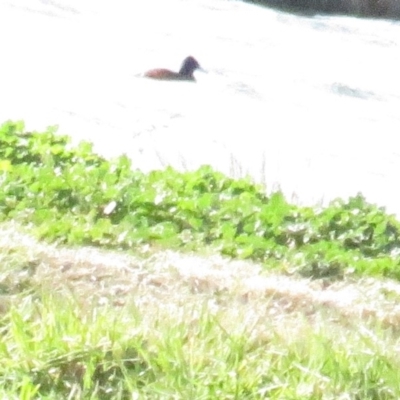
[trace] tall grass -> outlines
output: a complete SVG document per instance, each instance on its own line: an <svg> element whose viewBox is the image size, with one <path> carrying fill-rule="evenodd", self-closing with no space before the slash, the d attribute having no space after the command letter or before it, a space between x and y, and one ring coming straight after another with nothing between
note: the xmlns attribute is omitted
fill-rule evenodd
<svg viewBox="0 0 400 400"><path fill-rule="evenodd" d="M171 307L168 314L158 312L156 304L152 315L145 315L133 304L122 309L103 307L83 310L73 301L51 294L42 294L40 299L31 296L12 308L2 320L0 354L0 392L3 398L92 399L366 399L398 399L400 395L400 374L397 339L380 328L370 328L366 323L356 330L335 326L326 315L317 323L312 323L301 315L278 326L273 319L254 321L233 310L214 310L205 303L187 307Z"/></svg>

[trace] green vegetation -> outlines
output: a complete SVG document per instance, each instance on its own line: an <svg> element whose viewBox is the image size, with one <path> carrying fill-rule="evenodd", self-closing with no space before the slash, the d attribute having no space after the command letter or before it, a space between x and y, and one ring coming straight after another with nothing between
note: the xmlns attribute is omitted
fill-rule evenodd
<svg viewBox="0 0 400 400"><path fill-rule="evenodd" d="M87 142L74 147L66 136L56 135L54 128L42 133L24 131L24 124L8 122L0 127L0 395L4 399L261 399L325 400L400 399L400 377L398 329L400 314L393 311L400 296L400 286L393 282L374 291L376 306L361 307L353 312L325 297L313 294L326 294L325 286L339 284L341 279L366 277L399 279L400 223L382 209L370 204L360 195L346 201L336 200L325 208L302 207L288 203L281 193L266 195L265 190L247 179L233 180L205 166L193 172L180 173L170 168L146 174L134 170L126 156L110 161L95 154ZM259 262L264 268L264 276L255 268L235 282L218 260L219 284L204 276L186 276L173 271L174 262L163 257L152 268L152 257L140 253L144 245L152 252L170 248L185 251L208 249L230 257ZM295 276L302 289L292 295L281 287L286 281L276 280L276 291L252 284L254 277L259 285L268 276L266 270ZM81 252L84 245L115 250L112 260L92 249L86 256ZM14 225L35 235L41 242L13 232ZM131 254L133 258L119 269L121 251ZM359 284L360 297L365 296L365 288ZM347 293L337 290L338 299ZM300 279L301 274L315 280Z"/></svg>
<svg viewBox="0 0 400 400"><path fill-rule="evenodd" d="M7 399L183 399L277 399L398 399L400 394L400 369L393 341L384 338L383 331L373 334L368 330L341 335L338 328L322 327L316 332L302 320L297 321L296 327L282 327L278 330L268 318L261 324L262 334L254 331L254 326L245 323L245 314L232 319L236 326L226 323L223 310L216 314L204 307L199 311L176 312L171 316L155 314L150 322L132 309L123 312L105 308L90 314L78 313L76 304L44 298L40 304L27 297L18 310L12 309L2 323L0 354L0 394Z"/></svg>
<svg viewBox="0 0 400 400"><path fill-rule="evenodd" d="M55 136L53 128L44 133L25 133L23 123L6 123L0 129L0 217L2 221L12 219L33 227L40 237L61 243L103 246L122 249L132 248L143 243L186 249L200 248L206 245L226 255L267 263L269 267L287 265L291 273L295 271L310 277L341 277L348 273L379 275L400 279L400 223L382 209L370 204L360 195L345 201L336 199L328 208L318 209L289 204L280 192L267 196L264 190L247 179L233 180L207 166L193 172L180 173L171 168L146 174L132 170L130 161L125 155L111 162L93 153L90 143L82 143L77 147L72 147L67 136Z"/></svg>

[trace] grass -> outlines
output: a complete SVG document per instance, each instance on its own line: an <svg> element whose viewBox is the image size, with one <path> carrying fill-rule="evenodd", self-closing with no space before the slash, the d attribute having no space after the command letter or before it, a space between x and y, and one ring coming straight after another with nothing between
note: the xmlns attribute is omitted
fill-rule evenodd
<svg viewBox="0 0 400 400"><path fill-rule="evenodd" d="M115 312L104 310L94 317L87 317L84 322L75 316L76 309L62 302L63 312L61 316L54 306L54 298L34 310L40 315L39 321L26 321L27 309L21 314L16 311L10 313L9 325L12 336L4 335L3 339L8 349L3 358L12 350L14 357L2 370L6 378L2 386L10 393L31 393L36 389L41 396L52 398L131 398L135 393L138 398L178 398L183 399L240 398L347 398L399 398L397 359L388 351L393 350L393 343L367 330L340 337L323 330L316 332L306 325L289 333L280 331L269 323L263 323L264 335L254 333L254 327L241 326L239 331L223 326L225 315L211 312L207 309L175 313L166 321L164 316L155 315L149 327L142 318L124 317L115 318Z"/></svg>
<svg viewBox="0 0 400 400"><path fill-rule="evenodd" d="M67 137L55 135L54 131L26 133L21 123L8 123L0 127L0 394L3 399L352 399L400 399L399 339L400 315L399 303L400 224L395 218L358 195L346 201L338 199L324 208L301 207L288 203L281 193L267 194L248 179L235 181L206 167L182 174L169 168L147 174L132 170L126 156L109 162L93 153L88 143L72 148Z"/></svg>
<svg viewBox="0 0 400 400"><path fill-rule="evenodd" d="M326 315L312 323L303 316L292 316L284 323L273 318L260 320L232 308L213 308L205 302L189 306L152 306L152 316L132 305L119 311L103 306L88 313L73 302L53 296L42 296L40 302L30 297L17 307L13 307L3 321L0 369L2 377L3 397L18 393L21 398L33 398L35 391L40 398L81 398L222 399L290 399L321 399L356 398L396 399L399 395L398 341L381 329L360 325L357 330L335 326Z"/></svg>
<svg viewBox="0 0 400 400"><path fill-rule="evenodd" d="M146 250L135 256L90 248L64 248L36 241L14 224L5 224L1 228L0 242L3 265L14 262L8 273L8 283L20 281L21 285L2 285L8 288L9 305L1 320L0 374L2 398L11 399L215 399L397 399L400 395L399 340L397 335L400 315L397 305L400 294L400 285L392 281L371 279L339 282L329 284L267 272L257 264L226 259L220 256ZM37 267L29 274L23 274L32 263Z"/></svg>

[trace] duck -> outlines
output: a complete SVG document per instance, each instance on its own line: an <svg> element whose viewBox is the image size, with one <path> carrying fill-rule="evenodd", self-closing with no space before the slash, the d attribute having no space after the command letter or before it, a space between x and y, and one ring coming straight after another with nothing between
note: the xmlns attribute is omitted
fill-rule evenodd
<svg viewBox="0 0 400 400"><path fill-rule="evenodd" d="M195 81L193 74L196 69L202 70L201 66L195 58L191 56L187 56L183 61L179 72L175 72L164 68L154 69L148 71L144 73L144 76L148 78L160 80L167 80L190 81Z"/></svg>

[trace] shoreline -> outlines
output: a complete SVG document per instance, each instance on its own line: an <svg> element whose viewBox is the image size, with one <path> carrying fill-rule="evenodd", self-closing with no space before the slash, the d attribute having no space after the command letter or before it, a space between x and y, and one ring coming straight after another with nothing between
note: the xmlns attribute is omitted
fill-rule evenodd
<svg viewBox="0 0 400 400"><path fill-rule="evenodd" d="M389 19L400 20L400 3L396 0L337 0L333 2L324 0L247 0L247 2L254 3L260 5L277 9L286 12L309 16L320 15L331 15L368 18Z"/></svg>

